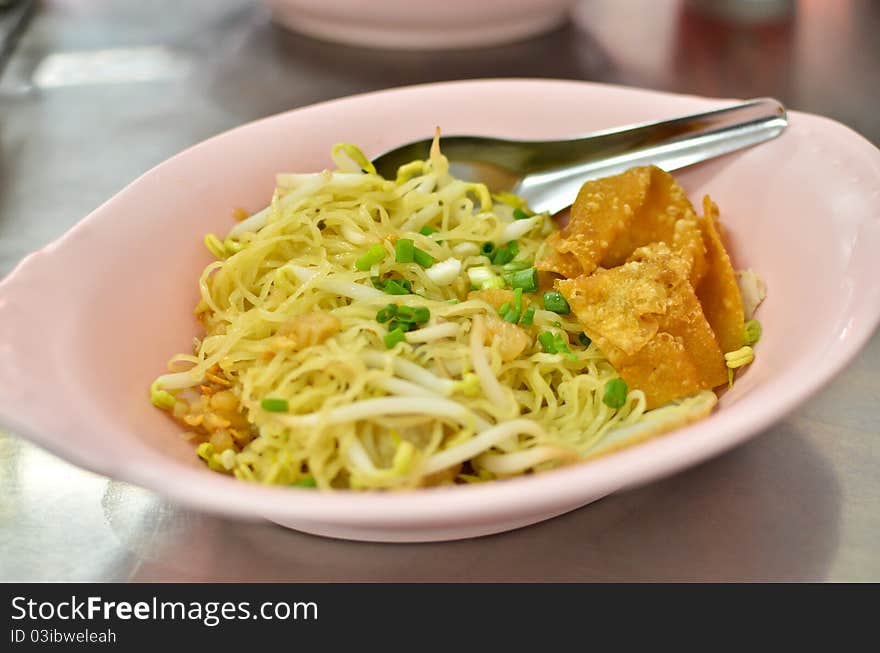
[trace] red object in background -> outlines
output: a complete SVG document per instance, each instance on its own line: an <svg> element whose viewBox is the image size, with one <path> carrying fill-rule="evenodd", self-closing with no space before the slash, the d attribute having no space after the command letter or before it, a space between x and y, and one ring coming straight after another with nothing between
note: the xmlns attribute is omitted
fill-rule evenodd
<svg viewBox="0 0 880 653"><path fill-rule="evenodd" d="M756 3L733 3L690 0L681 4L677 22L673 66L677 84L684 88L699 88L704 95L753 97L766 95L783 96L788 94L792 70L796 13L792 3L767 1L763 14L759 10L745 11L744 5L756 6ZM771 5L776 5L777 9L773 12Z"/></svg>

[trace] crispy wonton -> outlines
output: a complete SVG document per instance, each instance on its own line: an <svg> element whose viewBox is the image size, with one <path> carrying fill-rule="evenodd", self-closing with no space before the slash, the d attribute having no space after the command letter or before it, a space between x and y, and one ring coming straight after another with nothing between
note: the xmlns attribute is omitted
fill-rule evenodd
<svg viewBox="0 0 880 653"><path fill-rule="evenodd" d="M636 213L645 201L651 181L651 168L639 167L628 170L622 174L586 182L581 188L571 210L571 217L567 226L547 239L552 253L537 264L539 270L554 272L568 278L591 273L599 264L614 242L629 229Z"/></svg>
<svg viewBox="0 0 880 653"><path fill-rule="evenodd" d="M707 195L703 200L704 214L699 222L704 235L707 250L706 257L707 270L705 275L696 286L696 292L703 308L704 313L715 334L722 351L727 352L737 350L744 345L744 311L741 293L732 264L721 239L718 208Z"/></svg>
<svg viewBox="0 0 880 653"><path fill-rule="evenodd" d="M684 191L671 175L654 166L633 168L621 174L587 182L582 187L571 209L571 219L566 227L548 239L552 252L537 265L540 270L550 271L569 278L591 273L599 266L610 268L620 265L639 247L655 242L663 242L689 262L691 284L696 284L705 272L705 248L695 212Z"/></svg>
<svg viewBox="0 0 880 653"><path fill-rule="evenodd" d="M664 243L655 243L636 250L626 264L610 269L601 269L574 279L557 281L557 288L565 296L587 334L605 354L628 384L645 392L649 408L723 384L727 380L726 367L722 352L708 323L689 279L690 263Z"/></svg>

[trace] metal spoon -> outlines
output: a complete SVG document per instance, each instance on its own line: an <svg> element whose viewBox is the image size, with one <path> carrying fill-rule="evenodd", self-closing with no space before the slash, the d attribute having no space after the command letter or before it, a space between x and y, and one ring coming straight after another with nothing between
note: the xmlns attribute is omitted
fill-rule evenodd
<svg viewBox="0 0 880 653"><path fill-rule="evenodd" d="M762 97L725 108L657 122L637 124L594 133L576 139L549 141L521 141L474 136L442 136L441 141L442 152L449 158L451 172L458 178L485 183L493 192L508 191L523 197L536 212L556 213L570 206L584 181L619 173L631 167L651 164L672 171L775 138L788 124L785 107L775 99ZM378 172L393 179L399 166L410 161L427 158L431 140L427 139L400 146L372 160Z"/></svg>

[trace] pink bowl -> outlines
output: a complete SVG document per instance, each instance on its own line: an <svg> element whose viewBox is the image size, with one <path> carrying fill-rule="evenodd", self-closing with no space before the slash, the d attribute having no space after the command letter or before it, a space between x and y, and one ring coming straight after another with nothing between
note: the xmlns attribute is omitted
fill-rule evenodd
<svg viewBox="0 0 880 653"><path fill-rule="evenodd" d="M770 291L758 314L765 329L755 361L708 419L646 443L597 460L538 475L476 486L436 488L405 493L333 493L252 485L208 471L179 437L180 428L149 404L147 388L172 353L186 350L198 329L191 312L197 297L196 278L210 257L200 242L205 232L228 229L232 208L259 209L271 196L276 171L314 171L330 165L328 149L339 140L359 143L371 156L399 143L430 135L437 124L446 132L529 138L565 137L632 122L659 119L721 106L726 101L569 81L491 80L416 86L342 99L282 114L237 128L187 150L146 173L55 242L26 258L0 285L0 423L80 466L154 490L180 503L208 511L249 518L267 518L293 528L341 538L393 541L454 539L512 529L569 511L604 495L678 471L747 440L803 402L845 366L868 340L880 316L880 152L856 133L829 119L792 111L788 131L774 141L678 174L693 199L708 191L721 207L736 265L761 271Z"/></svg>
<svg viewBox="0 0 880 653"><path fill-rule="evenodd" d="M291 29L319 38L349 44L378 48L426 50L492 46L524 39L557 28L567 20L569 9L576 0L448 0L441 2L418 0L262 0L270 10L275 21Z"/></svg>

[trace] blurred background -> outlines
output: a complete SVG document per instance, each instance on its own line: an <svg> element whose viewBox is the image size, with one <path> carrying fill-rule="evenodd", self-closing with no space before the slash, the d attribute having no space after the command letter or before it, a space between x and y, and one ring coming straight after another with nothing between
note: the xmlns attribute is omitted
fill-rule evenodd
<svg viewBox="0 0 880 653"><path fill-rule="evenodd" d="M0 212L16 212L25 194L28 208L53 217L12 227L8 220L0 221L0 273L5 272L39 241L54 237L145 170L188 145L241 123L318 101L388 87L452 79L498 77L543 77L583 79L719 97L776 96L790 107L835 117L876 142L880 139L880 38L880 2L865 0L508 0L555 16L560 7L569 11L540 34L495 46L441 50L380 49L350 46L309 37L272 23L269 6L254 0L0 0L0 84L2 165L12 168L0 170ZM43 185L56 153L89 161L102 172L66 166L57 181L67 184L64 209L34 187ZM270 5L300 8L346 5L407 7L437 4L414 1L271 0ZM467 22L468 5L498 12L505 2L442 2L465 15L436 38ZM497 19L489 15L478 16L486 23Z"/></svg>
<svg viewBox="0 0 880 653"><path fill-rule="evenodd" d="M427 3L416 0L271 0L0 0L0 277L26 254L55 238L144 171L186 147L243 122L324 100L389 87L463 78L536 77L579 79L719 97L775 96L791 108L830 116L880 143L880 2L873 0L526 0ZM556 520L509 534L458 543L422 545L367 545L323 540L264 524L247 526L182 510L147 492L75 469L9 433L0 433L0 580L603 580L866 580L880 580L880 533L876 394L880 344L876 336L864 354L820 396L759 439L676 477L609 498Z"/></svg>

